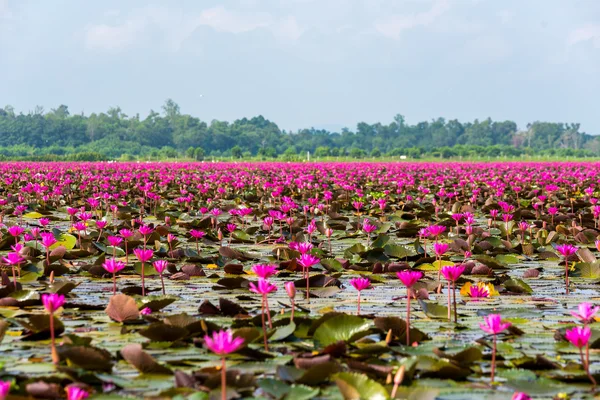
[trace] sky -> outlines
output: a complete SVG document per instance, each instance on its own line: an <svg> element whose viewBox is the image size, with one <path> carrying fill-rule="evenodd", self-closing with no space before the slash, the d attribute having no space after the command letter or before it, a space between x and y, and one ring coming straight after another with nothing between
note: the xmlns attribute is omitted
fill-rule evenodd
<svg viewBox="0 0 600 400"><path fill-rule="evenodd" d="M262 115L287 130L311 127L333 129L354 128L359 121L390 123L396 114L403 114L409 124L440 117L469 121L476 119L513 120L522 128L532 121L578 122L586 133L600 134L597 97L600 92L600 0L269 0L128 0L83 1L79 0L0 0L0 106L9 105L26 114L40 104L46 111L66 103L71 113L98 113L119 105L126 114L145 116L151 109L159 111L168 97L179 104L181 111L207 120L229 120Z"/></svg>

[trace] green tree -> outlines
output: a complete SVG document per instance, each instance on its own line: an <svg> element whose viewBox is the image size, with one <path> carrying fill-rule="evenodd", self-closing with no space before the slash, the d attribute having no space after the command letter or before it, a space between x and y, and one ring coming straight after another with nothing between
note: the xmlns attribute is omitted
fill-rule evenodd
<svg viewBox="0 0 600 400"><path fill-rule="evenodd" d="M204 160L205 152L203 148L199 147L197 147L194 151L194 156L195 160L200 161Z"/></svg>
<svg viewBox="0 0 600 400"><path fill-rule="evenodd" d="M238 159L242 157L242 154L243 152L240 146L237 145L231 148L231 156L234 158Z"/></svg>

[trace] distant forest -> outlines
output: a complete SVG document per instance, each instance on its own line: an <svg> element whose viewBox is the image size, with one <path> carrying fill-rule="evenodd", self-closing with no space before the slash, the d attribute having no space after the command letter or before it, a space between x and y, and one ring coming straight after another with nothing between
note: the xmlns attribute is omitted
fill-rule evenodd
<svg viewBox="0 0 600 400"><path fill-rule="evenodd" d="M515 122L509 121L476 120L472 122L462 122L440 118L411 125L407 123L402 115L396 115L389 124L359 122L355 129L343 129L339 132L310 128L293 132L280 129L277 124L261 116L239 119L232 122L214 120L207 122L193 116L181 113L178 105L169 98L160 112L152 111L143 120L139 115L128 116L118 107L110 108L106 113L71 114L67 106L63 105L46 112L41 106L26 114L16 113L10 105L0 109L0 157L7 159L124 159L142 156L164 158L184 156L200 160L208 156L242 158L258 157L294 160L308 152L317 157L332 157L347 156L356 158L406 155L413 159L427 154L446 158L460 156L546 154L556 156L600 156L600 142L597 137L581 132L579 124L535 121L519 130Z"/></svg>

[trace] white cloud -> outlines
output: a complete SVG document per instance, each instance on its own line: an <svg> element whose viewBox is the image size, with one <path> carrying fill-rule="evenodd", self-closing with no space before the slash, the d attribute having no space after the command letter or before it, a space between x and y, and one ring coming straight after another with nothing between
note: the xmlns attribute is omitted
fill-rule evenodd
<svg viewBox="0 0 600 400"><path fill-rule="evenodd" d="M571 32L568 38L568 44L572 46L577 44L583 42L591 41L596 48L600 48L600 25L596 24L588 24L576 29Z"/></svg>
<svg viewBox="0 0 600 400"><path fill-rule="evenodd" d="M432 24L450 8L448 0L436 0L432 5L430 9L426 11L408 14L403 14L393 15L386 18L382 19L375 23L375 28L380 34L393 39L399 39L402 33L407 30L422 26L428 26Z"/></svg>
<svg viewBox="0 0 600 400"><path fill-rule="evenodd" d="M198 25L208 26L219 32L240 33L251 31L259 28L270 27L273 23L273 17L267 13L238 13L229 11L222 5L202 11L198 20Z"/></svg>
<svg viewBox="0 0 600 400"><path fill-rule="evenodd" d="M279 39L292 40L296 40L300 38L304 31L300 26L297 21L295 17L292 16L285 18L275 24L271 28L271 30L275 36Z"/></svg>
<svg viewBox="0 0 600 400"><path fill-rule="evenodd" d="M121 24L112 25L102 24L87 26L85 39L87 48L94 48L106 50L121 50L133 45L147 37L148 31L153 28L158 29L168 45L172 50L178 50L183 42L198 28L202 26L210 27L216 31L234 34L240 34L258 29L265 29L269 31L277 38L283 40L296 40L303 34L303 30L298 23L295 17L291 16L276 18L269 13L261 12L241 12L231 11L221 5L203 10L199 13L185 13L181 10L162 7L148 7L138 10L135 15Z"/></svg>
<svg viewBox="0 0 600 400"><path fill-rule="evenodd" d="M105 24L93 25L87 27L85 37L85 43L87 48L96 48L106 50L120 50L128 47L136 42L146 27L146 21L143 19L131 19L120 25L109 25Z"/></svg>

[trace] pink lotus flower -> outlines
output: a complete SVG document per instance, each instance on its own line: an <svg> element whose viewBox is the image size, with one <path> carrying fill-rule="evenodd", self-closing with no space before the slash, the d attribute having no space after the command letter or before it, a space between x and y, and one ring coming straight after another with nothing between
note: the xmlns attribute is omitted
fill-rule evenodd
<svg viewBox="0 0 600 400"><path fill-rule="evenodd" d="M157 260L155 261L154 261L153 265L155 269L159 274L161 281L161 283L163 295L167 295L166 294L164 283L163 273L167 267L169 263L165 260Z"/></svg>
<svg viewBox="0 0 600 400"><path fill-rule="evenodd" d="M11 266L13 278L13 283L15 290L17 287L17 279L16 270L20 264L27 260L23 259L17 251L7 253L6 257L2 258L3 262ZM19 277L20 275L20 269L19 271Z"/></svg>
<svg viewBox="0 0 600 400"><path fill-rule="evenodd" d="M465 265L458 265L454 266L445 266L441 268L440 273L445 277L448 282L448 321L451 317L451 296L453 297L454 321L456 324L457 320L456 295L455 290L455 284L457 279L461 276L465 269Z"/></svg>
<svg viewBox="0 0 600 400"><path fill-rule="evenodd" d="M370 285L370 280L367 278L354 278L349 281L349 282L357 291L361 291L368 288Z"/></svg>
<svg viewBox="0 0 600 400"><path fill-rule="evenodd" d="M121 236L126 239L131 238L129 237L133 236L133 232L131 230L127 229L121 229L119 232Z"/></svg>
<svg viewBox="0 0 600 400"><path fill-rule="evenodd" d="M83 400L88 398L89 397L89 393L85 390L77 386L73 385L66 386L67 400Z"/></svg>
<svg viewBox="0 0 600 400"><path fill-rule="evenodd" d="M556 250L564 257L568 257L576 253L578 249L576 246L569 244L564 244L556 247Z"/></svg>
<svg viewBox="0 0 600 400"><path fill-rule="evenodd" d="M566 330L565 337L568 341L576 347L581 348L585 347L588 343L591 336L591 329L588 327L578 327L580 326L569 329Z"/></svg>
<svg viewBox="0 0 600 400"><path fill-rule="evenodd" d="M593 307L590 303L585 302L578 304L578 312L572 311L569 313L576 318L581 320L584 324L588 324L592 322L600 310L599 306Z"/></svg>
<svg viewBox="0 0 600 400"><path fill-rule="evenodd" d="M49 325L51 336L51 354L52 360L54 364L58 364L59 360L58 354L56 350L55 340L54 323L54 315L55 311L62 307L65 303L65 299L64 295L54 293L52 294L43 294L41 298L43 305L50 315L49 320Z"/></svg>
<svg viewBox="0 0 600 400"><path fill-rule="evenodd" d="M294 246L297 248L294 248L302 254L306 254L310 253L313 248L313 246L311 243L307 242L300 242L302 243L298 243ZM292 243L290 243L290 248L292 248Z"/></svg>
<svg viewBox="0 0 600 400"><path fill-rule="evenodd" d="M353 201L352 203L353 207L357 210L358 213L363 207L363 203L359 201Z"/></svg>
<svg viewBox="0 0 600 400"><path fill-rule="evenodd" d="M9 391L10 391L11 383L10 381L0 381L0 400L5 400L8 395Z"/></svg>
<svg viewBox="0 0 600 400"><path fill-rule="evenodd" d="M77 231L85 231L87 228L86 224L83 222L80 221L73 224L73 228Z"/></svg>
<svg viewBox="0 0 600 400"><path fill-rule="evenodd" d="M143 263L149 261L152 257L154 252L150 249L140 249L138 248L133 251L138 260Z"/></svg>
<svg viewBox="0 0 600 400"><path fill-rule="evenodd" d="M108 236L107 239L109 245L116 248L117 247L123 242L123 238L116 236Z"/></svg>
<svg viewBox="0 0 600 400"><path fill-rule="evenodd" d="M264 295L268 294L277 290L277 286L276 286L272 284L266 279L260 278L256 284L254 282L250 282L249 285L249 290L255 293L259 294Z"/></svg>
<svg viewBox="0 0 600 400"><path fill-rule="evenodd" d="M50 223L50 219L46 218L40 218L38 221L42 227L45 227L49 225Z"/></svg>
<svg viewBox="0 0 600 400"><path fill-rule="evenodd" d="M367 278L354 278L349 281L349 283L358 291L357 304L357 315L360 315L361 293L362 290L367 289L370 285L370 280Z"/></svg>
<svg viewBox="0 0 600 400"><path fill-rule="evenodd" d="M373 224L372 225L368 219L364 219L363 221L362 228L365 233L367 233L367 235L377 230L377 226Z"/></svg>
<svg viewBox="0 0 600 400"><path fill-rule="evenodd" d="M310 254L303 254L296 260L298 260L298 264L300 264L303 268L308 269L317 264L320 262L320 259Z"/></svg>
<svg viewBox="0 0 600 400"><path fill-rule="evenodd" d="M371 224L369 220L365 218L362 225L362 230L366 233L367 239L367 249L370 245L370 234L376 231L377 230L377 226L373 224Z"/></svg>
<svg viewBox="0 0 600 400"><path fill-rule="evenodd" d="M196 230L190 230L190 234L195 240L197 253L200 253L199 245L198 241L203 237L204 237L206 233L202 231Z"/></svg>
<svg viewBox="0 0 600 400"><path fill-rule="evenodd" d="M503 323L499 314L491 314L483 318L485 322L480 324L480 328L486 332L495 335L507 329L511 326L511 323Z"/></svg>
<svg viewBox="0 0 600 400"><path fill-rule="evenodd" d="M277 270L276 267L277 266L265 264L257 264L252 267L252 272L256 274L257 276L261 278L266 279L275 274Z"/></svg>
<svg viewBox="0 0 600 400"><path fill-rule="evenodd" d="M575 246L570 244L564 244L556 247L556 250L564 257L565 267L565 277L566 293L569 294L569 268L568 257L576 253L579 249Z"/></svg>
<svg viewBox="0 0 600 400"><path fill-rule="evenodd" d="M523 392L515 392L512 397L511 400L531 400L531 397L525 393Z"/></svg>
<svg viewBox="0 0 600 400"><path fill-rule="evenodd" d="M441 273L444 277L446 280L454 282L461 276L465 269L465 265L457 265L453 266L445 266L441 268Z"/></svg>
<svg viewBox="0 0 600 400"><path fill-rule="evenodd" d="M17 225L10 226L7 230L10 235L16 238L18 238L25 230L21 227Z"/></svg>
<svg viewBox="0 0 600 400"><path fill-rule="evenodd" d="M41 239L41 243L44 247L48 248L55 244L57 241L53 234L52 233L42 232L40 235Z"/></svg>
<svg viewBox="0 0 600 400"><path fill-rule="evenodd" d="M145 225L141 225L143 226L140 226L138 230L139 230L140 234L144 235L142 236L147 236L152 234L154 230L152 227Z"/></svg>
<svg viewBox="0 0 600 400"><path fill-rule="evenodd" d="M97 221L96 222L96 227L101 230L105 228L107 225L107 221L99 220Z"/></svg>
<svg viewBox="0 0 600 400"><path fill-rule="evenodd" d="M213 332L212 337L207 335L203 337L207 348L213 352L221 356L222 360L221 371L221 400L227 400L226 377L226 368L225 355L229 354L238 350L244 344L244 338L239 337L234 338L232 332L229 330L226 331L222 330L218 332Z"/></svg>
<svg viewBox="0 0 600 400"><path fill-rule="evenodd" d="M125 267L124 263L113 258L114 259L108 259L103 263L103 267L108 273L115 274L121 270Z"/></svg>
<svg viewBox="0 0 600 400"><path fill-rule="evenodd" d="M579 349L582 365L587 375L593 386L594 390L596 386L596 380L590 372L589 368L590 364L589 343L592 332L589 326L579 327L580 326L569 329L566 330L565 337L569 342ZM583 348L585 347L585 356L584 358Z"/></svg>
<svg viewBox="0 0 600 400"><path fill-rule="evenodd" d="M473 298L486 298L490 296L490 292L488 288L486 286L482 285L471 285L469 289L469 296Z"/></svg>
<svg viewBox="0 0 600 400"><path fill-rule="evenodd" d="M491 383L493 384L494 380L495 370L496 350L497 334L509 328L512 325L509 323L503 323L499 314L491 314L484 318L484 323L480 323L480 328L486 332L493 335L492 357L491 364Z"/></svg>
<svg viewBox="0 0 600 400"><path fill-rule="evenodd" d="M41 297L42 302L46 310L51 314L57 310L64 305L65 301L65 296L60 294L53 293L51 294L43 294Z"/></svg>
<svg viewBox="0 0 600 400"><path fill-rule="evenodd" d="M149 315L153 312L152 311L149 307L146 307L141 310L140 309L140 314L143 315Z"/></svg>
<svg viewBox="0 0 600 400"><path fill-rule="evenodd" d="M407 270L403 270L396 273L397 276L400 280L407 288L411 288L423 275L422 272L418 271Z"/></svg>
<svg viewBox="0 0 600 400"><path fill-rule="evenodd" d="M238 350L244 343L244 339L240 337L236 337L234 338L232 333L229 329L228 331L222 330L218 332L213 332L212 337L208 335L204 335L204 340L207 347L209 349L216 354L222 356L229 354Z"/></svg>
<svg viewBox="0 0 600 400"><path fill-rule="evenodd" d="M158 260L154 261L153 265L156 271L160 274L162 274L167 267L168 266L168 262L165 260Z"/></svg>
<svg viewBox="0 0 600 400"><path fill-rule="evenodd" d="M407 287L407 299L406 322L406 346L410 345L410 313L411 293L411 289L414 285L423 275L420 271L404 270L400 271L396 274L400 281Z"/></svg>
<svg viewBox="0 0 600 400"><path fill-rule="evenodd" d="M21 257L19 253L15 252L10 252L5 255L7 256L2 258L3 262L7 264L8 265L18 265L26 261L26 260Z"/></svg>
<svg viewBox="0 0 600 400"><path fill-rule="evenodd" d="M449 247L450 246L446 243L434 243L433 247L436 255L439 258L445 254Z"/></svg>
<svg viewBox="0 0 600 400"><path fill-rule="evenodd" d="M267 297L268 294L277 290L277 287L269 282L267 279L260 278L257 283L251 282L249 284L249 290L254 293L260 294L262 296L261 303L261 309L262 323L265 351L268 351L267 335L266 331L265 318L265 311L268 316L269 329L272 329L272 325L268 302Z"/></svg>
<svg viewBox="0 0 600 400"><path fill-rule="evenodd" d="M141 263L141 269L142 291L142 296L145 296L145 263L151 259L153 255L153 251L150 249L134 249L134 253Z"/></svg>
<svg viewBox="0 0 600 400"><path fill-rule="evenodd" d="M426 229L428 230L430 235L435 237L437 242L438 237L444 232L446 231L446 227L444 226L437 225L433 225L431 226L430 226Z"/></svg>
<svg viewBox="0 0 600 400"><path fill-rule="evenodd" d="M308 254L302 254L297 260L298 264L303 267L303 274L306 280L306 299L308 303L310 301L309 292L310 287L309 282L310 268L320 262L320 259L312 255L307 253Z"/></svg>
<svg viewBox="0 0 600 400"><path fill-rule="evenodd" d="M102 266L107 272L112 274L113 276L113 295L117 294L116 293L116 273L125 268L125 264L113 258L114 259L109 259L104 262Z"/></svg>

